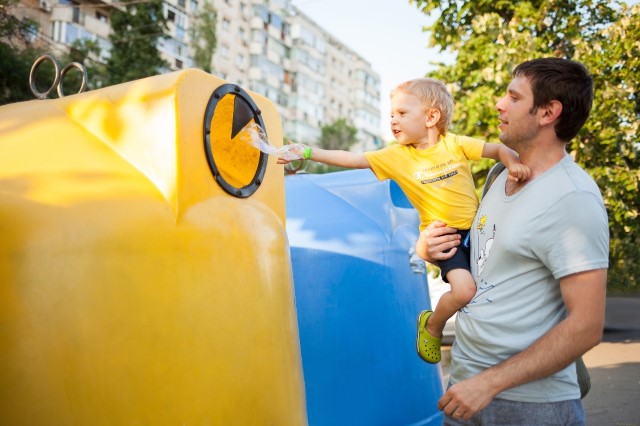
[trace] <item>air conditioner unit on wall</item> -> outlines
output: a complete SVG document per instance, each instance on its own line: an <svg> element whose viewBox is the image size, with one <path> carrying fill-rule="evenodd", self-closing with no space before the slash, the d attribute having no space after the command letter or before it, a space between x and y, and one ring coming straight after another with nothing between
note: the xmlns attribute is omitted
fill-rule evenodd
<svg viewBox="0 0 640 426"><path fill-rule="evenodd" d="M50 3L45 0L40 0L39 4L40 8L41 9L47 12L49 12L51 11L51 7Z"/></svg>

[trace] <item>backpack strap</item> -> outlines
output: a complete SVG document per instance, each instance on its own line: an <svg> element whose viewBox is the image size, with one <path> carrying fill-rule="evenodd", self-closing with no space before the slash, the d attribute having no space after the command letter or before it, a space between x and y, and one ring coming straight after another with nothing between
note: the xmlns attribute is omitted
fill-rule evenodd
<svg viewBox="0 0 640 426"><path fill-rule="evenodd" d="M498 161L490 170L487 176L486 180L485 185L482 192L482 198L484 196L500 173L506 168L504 164Z"/></svg>

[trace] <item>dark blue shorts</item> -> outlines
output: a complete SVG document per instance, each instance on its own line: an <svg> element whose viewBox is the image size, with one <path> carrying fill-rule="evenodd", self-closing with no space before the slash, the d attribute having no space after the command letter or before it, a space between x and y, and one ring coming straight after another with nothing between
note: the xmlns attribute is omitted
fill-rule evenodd
<svg viewBox="0 0 640 426"><path fill-rule="evenodd" d="M441 274L443 281L448 283L446 276L449 271L456 269L464 269L470 271L470 251L469 230L458 230L457 233L461 235L461 243L456 247L458 249L453 257L449 259L437 262L438 267L441 269ZM445 252L451 251L449 249Z"/></svg>

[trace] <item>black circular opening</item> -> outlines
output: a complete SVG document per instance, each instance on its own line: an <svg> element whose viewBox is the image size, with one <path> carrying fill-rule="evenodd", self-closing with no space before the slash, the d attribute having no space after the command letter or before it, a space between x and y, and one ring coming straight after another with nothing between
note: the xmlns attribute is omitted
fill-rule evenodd
<svg viewBox="0 0 640 426"><path fill-rule="evenodd" d="M251 97L239 86L232 84L224 84L216 89L211 96L206 107L203 132L205 151L208 163L213 176L222 189L231 195L241 198L249 197L257 190L264 179L267 165L268 155L259 151L259 157L255 173L248 184L241 186L235 186L226 180L218 166L213 151L211 133L216 130L211 128L216 108L225 96L234 96L234 101L231 128L230 141L252 121L258 125L266 135L265 126L259 109Z"/></svg>

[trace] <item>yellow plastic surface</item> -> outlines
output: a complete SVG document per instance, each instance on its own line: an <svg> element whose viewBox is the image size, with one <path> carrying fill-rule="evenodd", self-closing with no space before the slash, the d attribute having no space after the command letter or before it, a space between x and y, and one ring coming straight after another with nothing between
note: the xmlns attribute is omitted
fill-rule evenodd
<svg viewBox="0 0 640 426"><path fill-rule="evenodd" d="M307 424L303 380L288 246L284 223L284 173L270 158L264 181L252 196L239 199L224 192L214 180L206 160L202 133L205 108L213 90L226 82L198 70L186 70L54 100L24 102L0 107L0 419L6 425L262 425L286 426ZM283 141L279 116L268 99L249 93L260 109L271 141ZM254 172L257 154L243 163L220 165L226 173L243 181Z"/></svg>

